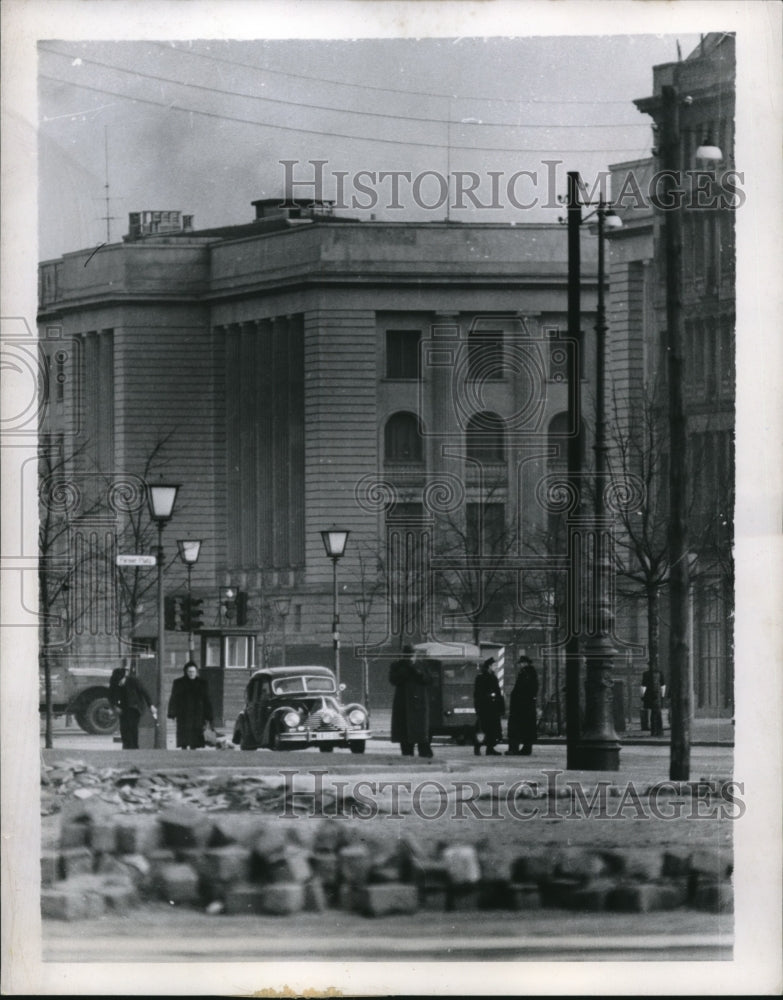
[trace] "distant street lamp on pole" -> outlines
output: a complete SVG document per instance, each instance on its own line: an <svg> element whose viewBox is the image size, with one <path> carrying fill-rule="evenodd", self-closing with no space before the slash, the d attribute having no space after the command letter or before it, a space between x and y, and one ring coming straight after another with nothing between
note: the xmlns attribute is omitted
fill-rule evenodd
<svg viewBox="0 0 783 1000"><path fill-rule="evenodd" d="M163 574L164 553L162 539L164 525L171 519L176 501L179 484L163 483L147 484L147 495L150 517L156 523L158 536L157 555L157 588L158 622L157 654L158 662L157 691L157 702L158 716L156 721L154 749L166 749L166 717L164 709L165 626Z"/></svg>
<svg viewBox="0 0 783 1000"><path fill-rule="evenodd" d="M340 652L339 617L337 574L337 562L343 556L350 531L333 527L330 529L321 531L321 536L327 556L332 559L333 569L333 633L334 665L336 681L339 690L340 678Z"/></svg>
<svg viewBox="0 0 783 1000"><path fill-rule="evenodd" d="M281 620L281 666L286 666L286 620L290 610L290 598L286 596L274 598L275 609Z"/></svg>
<svg viewBox="0 0 783 1000"><path fill-rule="evenodd" d="M362 650L363 672L363 703L369 714L370 706L369 675L369 669L366 648L366 623L370 613L372 602L372 598L367 598L363 596L354 600L357 613L361 621L362 629Z"/></svg>
<svg viewBox="0 0 783 1000"><path fill-rule="evenodd" d="M180 540L177 543L181 560L187 565L188 612L188 659L193 661L194 653L192 622L192 569L198 560L202 543L201 540Z"/></svg>

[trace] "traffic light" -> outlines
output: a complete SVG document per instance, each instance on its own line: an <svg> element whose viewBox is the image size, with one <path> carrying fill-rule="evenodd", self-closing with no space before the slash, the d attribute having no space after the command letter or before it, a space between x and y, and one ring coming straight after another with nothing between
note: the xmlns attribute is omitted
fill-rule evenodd
<svg viewBox="0 0 783 1000"><path fill-rule="evenodd" d="M184 627L184 618L185 610L183 603L185 599L182 596L174 595L164 597L164 626L167 631L182 631Z"/></svg>
<svg viewBox="0 0 783 1000"><path fill-rule="evenodd" d="M248 615L249 610L248 603L248 593L241 590L237 592L236 601L236 625L243 626L247 625Z"/></svg>
<svg viewBox="0 0 783 1000"><path fill-rule="evenodd" d="M200 630L203 625L203 599L195 597L188 598L188 613L187 617L188 631L194 632Z"/></svg>

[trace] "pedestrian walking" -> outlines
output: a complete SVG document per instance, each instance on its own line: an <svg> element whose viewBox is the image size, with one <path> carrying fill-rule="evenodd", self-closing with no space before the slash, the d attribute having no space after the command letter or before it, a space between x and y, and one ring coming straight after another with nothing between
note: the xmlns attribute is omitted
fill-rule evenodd
<svg viewBox="0 0 783 1000"><path fill-rule="evenodd" d="M204 732L205 725L212 726L213 712L206 680L199 676L197 664L189 660L183 667L183 676L174 680L168 706L168 718L176 720L176 744L178 748L193 749L205 747Z"/></svg>
<svg viewBox="0 0 783 1000"><path fill-rule="evenodd" d="M400 744L402 756L412 756L417 745L419 757L432 757L430 730L430 687L433 681L426 661L416 661L411 646L405 646L403 650L404 656L390 665L389 682L395 687L392 708L391 741Z"/></svg>
<svg viewBox="0 0 783 1000"><path fill-rule="evenodd" d="M123 660L122 665L111 673L109 687L109 699L119 717L120 732L123 749L139 749L139 720L148 706L153 716L157 721L157 709L146 689L136 675L135 667L130 667L127 660Z"/></svg>
<svg viewBox="0 0 783 1000"><path fill-rule="evenodd" d="M530 755L537 736L537 697L539 685L538 677L531 659L524 654L519 657L517 675L509 699L508 730L508 755Z"/></svg>
<svg viewBox="0 0 783 1000"><path fill-rule="evenodd" d="M505 712L505 704L497 677L491 668L494 661L491 656L481 663L474 685L474 706L477 718L474 740L474 755L480 755L480 749L482 745L486 747L486 755L500 755L495 746L502 740L502 730L501 719ZM483 743L479 738L483 732Z"/></svg>
<svg viewBox="0 0 783 1000"><path fill-rule="evenodd" d="M654 671L648 667L642 675L641 690L643 710L649 713L650 729L651 736L664 736L663 725L662 705L666 691L665 678L660 670Z"/></svg>

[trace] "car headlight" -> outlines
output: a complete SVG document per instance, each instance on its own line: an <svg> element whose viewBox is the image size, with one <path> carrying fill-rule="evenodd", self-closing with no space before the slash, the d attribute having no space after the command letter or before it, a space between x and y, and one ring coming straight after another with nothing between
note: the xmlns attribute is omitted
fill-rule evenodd
<svg viewBox="0 0 783 1000"><path fill-rule="evenodd" d="M348 719L351 724L355 726L360 726L364 724L366 719L365 713L359 709L353 709L348 715Z"/></svg>
<svg viewBox="0 0 783 1000"><path fill-rule="evenodd" d="M300 724L300 717L295 711L289 711L283 716L282 721L287 728L292 729Z"/></svg>

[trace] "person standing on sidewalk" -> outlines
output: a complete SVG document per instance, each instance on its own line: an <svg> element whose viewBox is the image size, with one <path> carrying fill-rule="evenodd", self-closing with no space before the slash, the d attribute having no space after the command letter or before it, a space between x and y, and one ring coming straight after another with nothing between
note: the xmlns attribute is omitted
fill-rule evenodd
<svg viewBox="0 0 783 1000"><path fill-rule="evenodd" d="M654 671L648 667L642 675L641 689L643 709L649 712L650 726L650 735L660 737L664 735L662 709L662 705L666 690L664 674L659 670Z"/></svg>
<svg viewBox="0 0 783 1000"><path fill-rule="evenodd" d="M508 722L508 755L530 755L537 736L537 696L539 685L538 676L530 658L524 654L519 657L517 674L514 686L510 694Z"/></svg>
<svg viewBox="0 0 783 1000"><path fill-rule="evenodd" d="M494 659L489 656L481 665L474 683L474 706L477 718L474 740L474 755L480 755L480 749L482 745L486 747L486 755L500 755L495 746L502 738L501 718L505 711L505 704L497 677L491 669ZM479 733L484 733L483 745L479 739Z"/></svg>
<svg viewBox="0 0 783 1000"><path fill-rule="evenodd" d="M122 745L122 749L139 749L139 723L142 713L149 707L153 718L157 720L157 711L146 689L136 675L136 670L129 667L127 660L123 660L123 664L112 672L109 685L109 698L118 715Z"/></svg>
<svg viewBox="0 0 783 1000"><path fill-rule="evenodd" d="M405 646L403 650L404 656L390 665L389 682L395 687L392 707L391 730L391 741L400 744L402 756L413 756L417 744L419 757L432 757L430 730L429 689L433 681L426 662L415 662L411 646Z"/></svg>
<svg viewBox="0 0 783 1000"><path fill-rule="evenodd" d="M207 682L198 675L197 665L192 661L188 661L183 668L183 676L173 682L168 708L168 718L176 720L176 744L178 748L197 749L205 746L204 733L205 724L212 725L213 713Z"/></svg>

